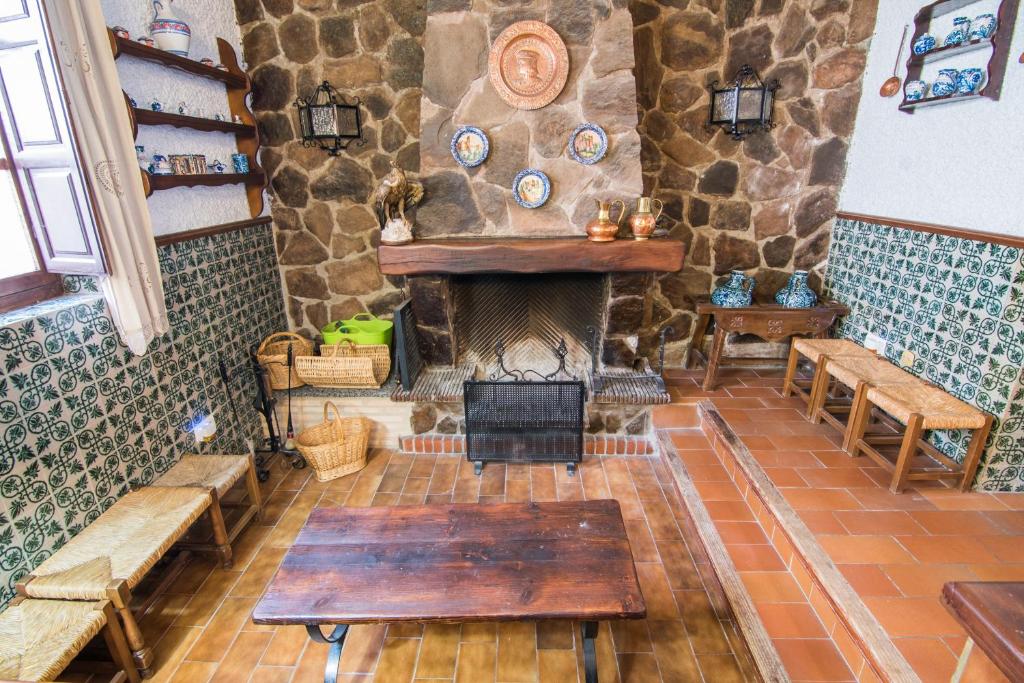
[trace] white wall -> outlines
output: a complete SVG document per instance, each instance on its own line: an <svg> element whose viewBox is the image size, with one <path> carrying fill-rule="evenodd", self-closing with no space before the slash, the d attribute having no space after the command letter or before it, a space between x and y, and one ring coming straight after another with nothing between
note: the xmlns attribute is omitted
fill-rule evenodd
<svg viewBox="0 0 1024 683"><path fill-rule="evenodd" d="M864 81L864 93L859 107L840 204L840 211L930 223L1009 235L1024 236L1024 216L1019 199L1024 185L1024 65L1017 61L1024 49L1024 10L1017 18L1000 101L980 99L919 109L911 116L896 109L903 97L881 98L877 90L891 73L904 24L911 24L898 73L905 82L905 65L914 31L913 19L923 0L880 0L875 35L871 43ZM990 51L979 51L927 66L922 79L931 83L938 68L984 67ZM959 12L972 18L983 11L995 11L998 0L984 0ZM941 29L932 32L940 46L955 13L939 18Z"/></svg>
<svg viewBox="0 0 1024 683"><path fill-rule="evenodd" d="M117 61L122 88L142 106L147 106L153 98L160 100L168 111L176 111L179 101L185 101L204 110L208 117L218 111L230 119L225 84L123 55ZM178 188L153 193L148 200L155 235L180 232L216 224L251 218L243 184L214 187ZM232 0L177 0L171 5L178 17L189 23L192 35L189 57L197 59L207 56L219 62L216 38L222 37L232 44L241 62L240 35ZM231 168L231 154L237 150L234 134L207 132L163 126L140 126L136 143L144 145L147 154L193 153L206 155L208 164L217 158ZM109 26L119 25L128 29L132 38L148 34L148 26L153 16L152 4L146 0L101 0L104 15Z"/></svg>

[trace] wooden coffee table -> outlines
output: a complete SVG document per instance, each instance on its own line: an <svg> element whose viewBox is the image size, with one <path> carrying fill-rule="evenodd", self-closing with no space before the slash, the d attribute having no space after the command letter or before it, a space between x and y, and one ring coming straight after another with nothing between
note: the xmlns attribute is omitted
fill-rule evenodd
<svg viewBox="0 0 1024 683"><path fill-rule="evenodd" d="M523 621L558 619L581 621L586 682L597 683L596 640L599 620L644 618L646 612L618 502L611 500L513 504L476 504L314 509L254 611L254 624L304 625L313 641L331 644L325 675L327 683L335 681L348 626L357 623ZM336 625L329 636L321 633L322 624Z"/></svg>

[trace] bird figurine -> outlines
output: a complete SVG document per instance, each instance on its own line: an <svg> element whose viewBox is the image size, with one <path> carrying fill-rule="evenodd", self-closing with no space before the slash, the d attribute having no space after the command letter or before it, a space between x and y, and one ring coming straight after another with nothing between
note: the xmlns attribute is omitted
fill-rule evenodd
<svg viewBox="0 0 1024 683"><path fill-rule="evenodd" d="M382 180L374 195L374 204L382 229L382 243L391 245L412 242L412 224L405 215L405 209L418 203L423 197L423 187L421 183L408 180L404 171L392 162L392 168Z"/></svg>

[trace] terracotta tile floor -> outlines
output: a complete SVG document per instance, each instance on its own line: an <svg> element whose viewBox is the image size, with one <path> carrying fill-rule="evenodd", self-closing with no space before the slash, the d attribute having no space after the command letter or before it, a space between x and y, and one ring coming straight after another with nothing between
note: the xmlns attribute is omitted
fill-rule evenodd
<svg viewBox="0 0 1024 683"><path fill-rule="evenodd" d="M749 654L729 620L728 609L699 543L692 543L692 527L659 459L641 456L588 458L575 477L567 477L564 467L488 465L480 478L457 456L410 456L379 450L362 472L321 485L308 472L276 469L267 485L267 513L261 526L250 527L238 540L235 567L226 572L207 559L196 560L159 601L158 610L142 622L147 639L156 649L155 682L252 681L321 681L328 648L310 643L302 627L261 627L248 620L252 609L312 508L319 506L342 505L357 506L460 502L538 501L613 497L620 500L649 611L647 621L602 624L597 647L601 682L701 681L720 683L751 680ZM350 632L341 663L342 681L508 681L583 681L579 632L571 623L511 623L503 624L355 626Z"/></svg>
<svg viewBox="0 0 1024 683"><path fill-rule="evenodd" d="M888 493L889 474L865 457L853 459L837 447L841 437L833 428L805 421L799 399L781 397L782 371L724 370L720 389L704 393L699 386L703 372L675 372L670 393L679 404L710 399L866 604L923 680L948 681L965 640L964 632L939 602L942 583L954 580L1024 580L1024 494L962 493L937 485L914 486L899 496ZM767 544L760 525L754 520L703 434L684 419L672 439L754 598L773 638L814 638L821 633L815 615L785 605L801 601L776 552ZM660 427L674 426L664 413L659 418ZM780 648L780 654L788 668L792 657ZM787 641L785 648L800 648L799 641Z"/></svg>

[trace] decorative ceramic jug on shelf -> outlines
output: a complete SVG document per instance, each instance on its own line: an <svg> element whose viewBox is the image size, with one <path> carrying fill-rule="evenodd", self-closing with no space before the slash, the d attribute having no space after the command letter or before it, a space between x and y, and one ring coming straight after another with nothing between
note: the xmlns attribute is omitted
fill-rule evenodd
<svg viewBox="0 0 1024 683"><path fill-rule="evenodd" d="M775 300L780 305L791 308L812 308L817 302L817 294L807 286L808 272L803 270L798 270L792 274L786 286L775 294Z"/></svg>
<svg viewBox="0 0 1024 683"><path fill-rule="evenodd" d="M711 296L711 303L717 306L736 308L750 306L752 301L752 296L756 283L754 277L745 275L742 271L735 270L730 273L729 280L724 284L714 290Z"/></svg>
<svg viewBox="0 0 1024 683"><path fill-rule="evenodd" d="M153 7L156 15L150 25L150 32L159 48L176 55L186 57L190 48L191 33L189 25L176 16L171 7L172 0L153 0Z"/></svg>
<svg viewBox="0 0 1024 683"><path fill-rule="evenodd" d="M637 201L637 208L635 213L630 217L628 222L635 240L646 240L651 236L655 229L657 221L663 210L663 204L660 200L647 197L640 197ZM652 207L656 209L656 213L652 213Z"/></svg>
<svg viewBox="0 0 1024 683"><path fill-rule="evenodd" d="M599 210L598 217L587 224L586 229L589 241L600 242L607 242L614 241L619 230L625 210L625 206L623 200L616 200L609 202L597 200ZM620 205L621 209L617 220L613 222L610 217L611 210L616 204Z"/></svg>

